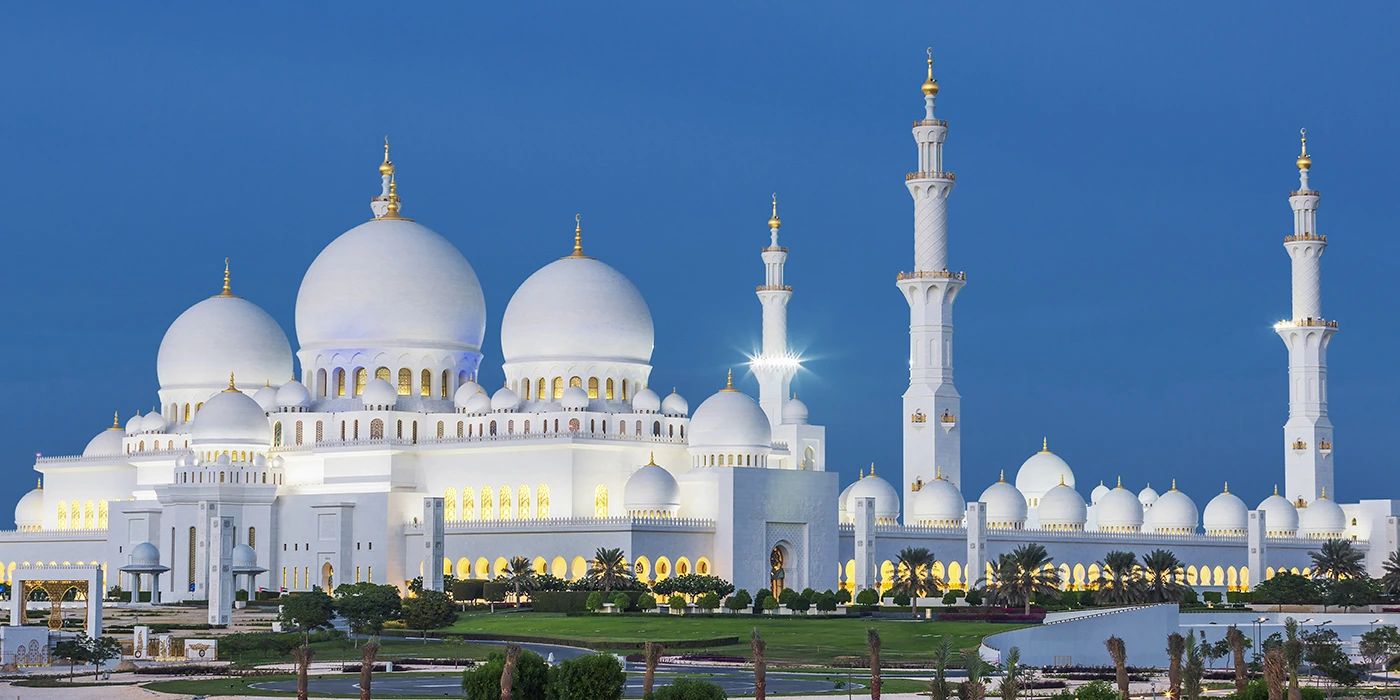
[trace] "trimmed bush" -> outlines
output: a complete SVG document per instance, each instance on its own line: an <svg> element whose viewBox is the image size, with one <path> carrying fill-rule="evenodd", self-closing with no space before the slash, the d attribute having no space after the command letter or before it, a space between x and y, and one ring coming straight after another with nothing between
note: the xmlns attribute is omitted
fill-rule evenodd
<svg viewBox="0 0 1400 700"><path fill-rule="evenodd" d="M801 595L793 597L787 605L789 609L795 612L805 612L811 608L811 601L804 596Z"/></svg>
<svg viewBox="0 0 1400 700"><path fill-rule="evenodd" d="M984 595L982 591L974 588L966 592L965 601L971 606L981 606L984 602Z"/></svg>
<svg viewBox="0 0 1400 700"><path fill-rule="evenodd" d="M826 593L819 595L814 605L817 610L821 612L834 612L837 608L837 597L833 594Z"/></svg>
<svg viewBox="0 0 1400 700"><path fill-rule="evenodd" d="M601 598L601 592L565 591L546 592L542 591L537 591L531 594L531 605L533 610L537 612L566 613L578 613L590 610L588 603L590 597L596 594Z"/></svg>
<svg viewBox="0 0 1400 700"><path fill-rule="evenodd" d="M835 598L838 604L850 604L852 600L851 594L847 589L842 588L835 593Z"/></svg>
<svg viewBox="0 0 1400 700"><path fill-rule="evenodd" d="M482 598L488 601L495 602L500 602L506 599L507 593L511 591L511 585L501 582L483 582Z"/></svg>
<svg viewBox="0 0 1400 700"><path fill-rule="evenodd" d="M559 700L621 700L626 675L621 664L616 657L610 654L596 653L567 660L550 671L550 681L549 698ZM498 700L499 694L491 700Z"/></svg>
<svg viewBox="0 0 1400 700"><path fill-rule="evenodd" d="M783 589L778 596L778 603L785 605L789 605L791 601L799 595L798 592L792 589Z"/></svg>
<svg viewBox="0 0 1400 700"><path fill-rule="evenodd" d="M893 604L898 607L908 607L911 603L911 598L906 592L900 591L893 596Z"/></svg>
<svg viewBox="0 0 1400 700"><path fill-rule="evenodd" d="M1222 594L1217 591L1206 591L1202 593L1202 599L1209 604L1220 604L1222 601Z"/></svg>
<svg viewBox="0 0 1400 700"><path fill-rule="evenodd" d="M725 605L729 610L737 611L745 609L752 605L753 600L749 593L741 588L738 592L731 596L726 600Z"/></svg>
<svg viewBox="0 0 1400 700"><path fill-rule="evenodd" d="M514 699L523 700L545 700L552 675L550 668L539 654L528 650L523 650L512 675ZM499 700L501 693L500 683L504 670L505 663L504 654L500 652L492 652L486 661L464 672L462 678L462 689L467 700Z"/></svg>
<svg viewBox="0 0 1400 700"><path fill-rule="evenodd" d="M1229 591L1227 594L1227 600L1231 603L1251 603L1253 600L1253 591Z"/></svg>
<svg viewBox="0 0 1400 700"><path fill-rule="evenodd" d="M591 591L587 596L585 604L586 611L597 612L603 609L603 597L601 591Z"/></svg>
<svg viewBox="0 0 1400 700"><path fill-rule="evenodd" d="M683 596L676 594L668 598L668 607L673 610L678 609L683 610L686 606L686 602Z"/></svg>
<svg viewBox="0 0 1400 700"><path fill-rule="evenodd" d="M461 602L472 601L484 599L484 586L486 582L483 580L464 580L458 579L453 582L452 593L454 601Z"/></svg>
<svg viewBox="0 0 1400 700"><path fill-rule="evenodd" d="M857 594L856 599L856 603L862 605L877 605L881 602L879 592L874 589L864 589Z"/></svg>
<svg viewBox="0 0 1400 700"><path fill-rule="evenodd" d="M778 609L780 605L780 603L778 599L770 595L763 599L762 608L765 611L774 611Z"/></svg>
<svg viewBox="0 0 1400 700"><path fill-rule="evenodd" d="M656 597L649 593L642 593L637 599L637 606L638 610L647 611L655 609L658 607Z"/></svg>
<svg viewBox="0 0 1400 700"><path fill-rule="evenodd" d="M695 678L682 676L677 678L670 684L661 686L655 689L651 696L651 700L727 700L727 696L721 687L714 683Z"/></svg>
<svg viewBox="0 0 1400 700"><path fill-rule="evenodd" d="M719 598L717 594L713 593L706 593L696 598L696 606L702 610L713 611L719 608Z"/></svg>
<svg viewBox="0 0 1400 700"><path fill-rule="evenodd" d="M618 591L613 594L610 601L619 612L626 610L631 607L632 601L631 597L625 592Z"/></svg>

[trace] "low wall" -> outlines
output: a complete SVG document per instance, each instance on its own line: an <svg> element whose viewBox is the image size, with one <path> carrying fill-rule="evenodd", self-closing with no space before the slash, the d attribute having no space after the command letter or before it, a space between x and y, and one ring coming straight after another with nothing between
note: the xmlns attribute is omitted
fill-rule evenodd
<svg viewBox="0 0 1400 700"><path fill-rule="evenodd" d="M1069 665L1112 665L1104 643L1108 637L1116 635L1124 640L1128 665L1162 667L1167 666L1166 637L1180 628L1179 609L1174 603L1124 608L1119 608L1047 623L1043 625L994 634L984 640L983 656L998 660L1007 648L1019 647L1022 664L1032 666Z"/></svg>

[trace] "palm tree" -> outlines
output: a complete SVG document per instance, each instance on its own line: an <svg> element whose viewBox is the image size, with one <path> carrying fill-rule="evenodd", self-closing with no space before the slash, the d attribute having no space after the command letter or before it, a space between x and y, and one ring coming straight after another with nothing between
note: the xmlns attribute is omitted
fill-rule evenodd
<svg viewBox="0 0 1400 700"><path fill-rule="evenodd" d="M1180 602L1184 588L1177 582L1177 573L1181 566L1181 562L1171 551L1157 548L1143 557L1143 577L1148 601L1160 603L1165 602Z"/></svg>
<svg viewBox="0 0 1400 700"><path fill-rule="evenodd" d="M1001 666L1004 675L998 689L1001 700L1015 700L1019 694L1019 679L1021 672L1019 661L1020 657L1019 647L1012 646L1006 651Z"/></svg>
<svg viewBox="0 0 1400 700"><path fill-rule="evenodd" d="M372 697L371 692L372 671L380 646L378 639L372 639L360 648L362 657L360 672L360 700L368 700Z"/></svg>
<svg viewBox="0 0 1400 700"><path fill-rule="evenodd" d="M943 592L944 582L932 573L935 558L928 549L909 547L899 552L896 567L896 575L892 591L896 593L902 593L910 597L912 615L917 617L917 597Z"/></svg>
<svg viewBox="0 0 1400 700"><path fill-rule="evenodd" d="M293 649L292 654L297 670L297 700L308 700L308 676L309 666L314 656L313 650L308 645L304 644Z"/></svg>
<svg viewBox="0 0 1400 700"><path fill-rule="evenodd" d="M1029 615L1031 605L1036 596L1058 597L1060 577L1044 547L1035 543L1026 543L1009 554L999 556L996 570L997 582L989 585L989 595L1000 604L1023 604L1025 614Z"/></svg>
<svg viewBox="0 0 1400 700"><path fill-rule="evenodd" d="M656 668L664 649L659 643L651 642L646 642L644 648L645 668L643 682L643 697L649 697L652 693Z"/></svg>
<svg viewBox="0 0 1400 700"><path fill-rule="evenodd" d="M1235 683L1238 695L1243 698L1248 684L1248 670L1245 658L1245 651L1246 637L1236 626L1232 625L1228 628L1225 638L1228 646L1232 653L1235 676Z"/></svg>
<svg viewBox="0 0 1400 700"><path fill-rule="evenodd" d="M611 592L612 587L622 583L630 577L622 550L617 548L610 549L598 548L590 568L589 577L601 584L605 597Z"/></svg>
<svg viewBox="0 0 1400 700"><path fill-rule="evenodd" d="M513 700L513 678L515 669L522 651L521 647L516 644L507 644L505 652L505 659L500 684L500 700Z"/></svg>
<svg viewBox="0 0 1400 700"><path fill-rule="evenodd" d="M1360 578L1366 574L1363 565L1364 553L1356 550L1350 540L1330 539L1323 543L1319 552L1308 552L1313 562L1313 574L1317 577L1337 580L1343 578Z"/></svg>
<svg viewBox="0 0 1400 700"><path fill-rule="evenodd" d="M513 585L516 604L519 605L522 590L528 591L533 589L536 581L536 574L529 561L524 557L517 556L509 560L505 578Z"/></svg>
<svg viewBox="0 0 1400 700"><path fill-rule="evenodd" d="M960 686L960 700L984 700L986 694L985 677L991 669L988 664L981 659L978 647L974 647L963 650L962 661L965 669L966 679Z"/></svg>
<svg viewBox="0 0 1400 700"><path fill-rule="evenodd" d="M1175 700L1180 698L1182 683L1182 660L1185 650L1186 643L1184 637L1175 631L1167 636L1167 649L1169 656L1169 668L1168 672L1169 688L1169 697Z"/></svg>
<svg viewBox="0 0 1400 700"><path fill-rule="evenodd" d="M881 640L877 628L869 628L867 632L867 645L870 658L871 686L871 700L880 700L881 694L880 656L881 646Z"/></svg>
<svg viewBox="0 0 1400 700"><path fill-rule="evenodd" d="M1289 676L1288 666L1282 648L1273 648L1266 652L1263 659L1263 671L1268 693L1268 700L1284 700L1284 688Z"/></svg>
<svg viewBox="0 0 1400 700"><path fill-rule="evenodd" d="M1183 691L1187 700L1199 700L1201 694L1204 669L1202 650L1194 634L1187 634L1186 639L1186 661L1184 669Z"/></svg>
<svg viewBox="0 0 1400 700"><path fill-rule="evenodd" d="M1293 618L1289 617L1285 619L1285 640L1282 650L1289 677L1288 700L1301 700L1301 690L1299 686L1298 675L1304 653L1304 644L1298 635L1298 622Z"/></svg>
<svg viewBox="0 0 1400 700"><path fill-rule="evenodd" d="M945 674L955 652L955 646L951 637L945 635L933 649L934 674L930 682L930 690L931 700L948 700L950 687Z"/></svg>
<svg viewBox="0 0 1400 700"><path fill-rule="evenodd" d="M1126 650L1124 641L1115 635L1105 640L1106 649L1114 664L1118 689L1121 698L1125 699L1129 698L1129 678L1126 665Z"/></svg>
<svg viewBox="0 0 1400 700"><path fill-rule="evenodd" d="M1142 602L1145 596L1141 579L1137 572L1139 565L1135 553L1123 551L1110 551L1105 556L1104 560L1100 565L1100 572L1096 581L1098 588L1093 597L1097 603L1125 605Z"/></svg>
<svg viewBox="0 0 1400 700"><path fill-rule="evenodd" d="M1389 594L1394 594L1400 591L1400 551L1395 551L1390 553L1388 557L1382 565L1384 573L1380 580L1383 590Z"/></svg>
<svg viewBox="0 0 1400 700"><path fill-rule="evenodd" d="M751 634L751 648L754 660L755 696L755 700L766 700L766 643L762 638L758 629L754 628Z"/></svg>

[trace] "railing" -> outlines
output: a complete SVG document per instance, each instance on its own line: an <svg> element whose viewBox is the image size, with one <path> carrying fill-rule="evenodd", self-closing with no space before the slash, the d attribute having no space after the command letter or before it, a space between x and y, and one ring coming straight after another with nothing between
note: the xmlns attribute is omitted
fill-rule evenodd
<svg viewBox="0 0 1400 700"><path fill-rule="evenodd" d="M955 173L950 171L920 171L906 174L906 181L920 179L944 179L952 181L956 179Z"/></svg>
<svg viewBox="0 0 1400 700"><path fill-rule="evenodd" d="M91 528L87 529L27 529L5 530L0 531L0 540L29 539L53 539L76 540L95 538L106 539L108 532L107 528Z"/></svg>
<svg viewBox="0 0 1400 700"><path fill-rule="evenodd" d="M163 457L169 455L180 455L188 452L190 448L181 446L169 449L152 450L125 452L110 455L88 456L77 455L65 456L44 456L36 458L36 464L42 464L60 462L105 462L120 459L153 458Z"/></svg>
<svg viewBox="0 0 1400 700"><path fill-rule="evenodd" d="M1324 235L1315 234L1308 232L1306 232L1300 235L1290 235L1285 237L1285 242L1308 241L1315 241L1326 242L1328 238Z"/></svg>
<svg viewBox="0 0 1400 700"><path fill-rule="evenodd" d="M380 438L353 440L328 440L305 442L299 445L285 445L271 448L270 453L305 451L323 448L356 447L406 447L416 445L442 445L531 440L554 440L577 439L625 441L662 444L686 444L684 438L677 437L608 433L584 431L571 432L563 430L558 432L504 433L495 435L433 438L420 438L416 443L409 439L389 438Z"/></svg>
<svg viewBox="0 0 1400 700"><path fill-rule="evenodd" d="M1282 326L1305 327L1323 327L1335 329L1339 326L1338 321L1334 320L1327 320L1320 318L1307 317L1307 318L1281 322L1277 325Z"/></svg>
<svg viewBox="0 0 1400 700"><path fill-rule="evenodd" d="M1026 540L1028 534L1038 539L1097 541L1130 541L1144 543L1187 543L1244 545L1248 539L1245 535L1216 535L1199 533L1173 534L1146 532L1106 532L1091 530L1066 531L1061 530L993 528L989 526L986 532L988 539L1022 541ZM897 536L936 535L966 536L966 528L961 526L950 527L907 525L875 525L874 532L878 535ZM1270 535L1265 540L1271 546L1315 547L1318 539L1304 536L1286 537L1277 537ZM838 526L838 534L842 536L854 535L855 524L841 522ZM1362 549L1369 548L1368 540L1359 538L1352 543Z"/></svg>
<svg viewBox="0 0 1400 700"><path fill-rule="evenodd" d="M788 252L788 248L784 246L770 246L762 248L762 252L781 252L785 253Z"/></svg>
<svg viewBox="0 0 1400 700"><path fill-rule="evenodd" d="M786 451L789 447L788 443L780 441L775 441L771 443L771 448L775 450L781 450Z"/></svg>
<svg viewBox="0 0 1400 700"><path fill-rule="evenodd" d="M789 285L760 285L756 287L756 291L792 291L793 287Z"/></svg>
<svg viewBox="0 0 1400 700"><path fill-rule="evenodd" d="M630 516L580 517L513 520L452 520L445 523L447 532L524 529L535 530L607 528L663 528L687 530L712 530L715 526L715 520L696 518L673 518ZM404 524L405 533L422 533L424 523L411 521Z"/></svg>
<svg viewBox="0 0 1400 700"><path fill-rule="evenodd" d="M913 272L901 272L897 273L897 280L933 278L931 279L949 279L966 280L966 272L953 272L946 270L915 271Z"/></svg>
<svg viewBox="0 0 1400 700"><path fill-rule="evenodd" d="M934 119L925 119L921 120L914 120L912 126L916 127L925 126L939 126L946 127L948 123L944 120Z"/></svg>
<svg viewBox="0 0 1400 700"><path fill-rule="evenodd" d="M1296 191L1291 191L1289 196L1319 196L1320 192L1316 190L1300 190Z"/></svg>

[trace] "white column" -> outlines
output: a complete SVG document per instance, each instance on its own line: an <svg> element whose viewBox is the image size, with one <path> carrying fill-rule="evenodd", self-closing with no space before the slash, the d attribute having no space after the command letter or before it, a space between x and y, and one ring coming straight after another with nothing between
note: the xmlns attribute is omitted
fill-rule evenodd
<svg viewBox="0 0 1400 700"><path fill-rule="evenodd" d="M853 597L862 590L876 588L876 577L878 573L875 550L875 498L854 498L855 552L855 572Z"/></svg>
<svg viewBox="0 0 1400 700"><path fill-rule="evenodd" d="M1268 564L1267 549L1267 528L1266 513L1261 510L1250 510L1248 514L1247 529L1247 541L1248 549L1247 564L1250 574L1250 587L1252 588L1263 582Z"/></svg>
<svg viewBox="0 0 1400 700"><path fill-rule="evenodd" d="M966 516L967 540L967 560L964 572L969 590L975 586L978 580L985 576L987 560L987 538L986 505L980 502L968 502Z"/></svg>
<svg viewBox="0 0 1400 700"><path fill-rule="evenodd" d="M235 528L232 516L213 515L209 518L207 570L208 590L208 623L212 625L226 625L230 622L234 593L234 585L231 564Z"/></svg>
<svg viewBox="0 0 1400 700"><path fill-rule="evenodd" d="M445 499L440 497L428 497L423 499L423 519L424 529L423 534L424 560L423 564L424 576L423 586L425 590L443 591L444 587L443 561L445 545Z"/></svg>

